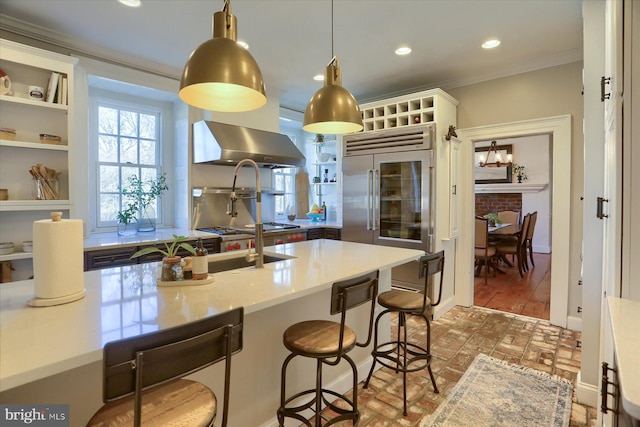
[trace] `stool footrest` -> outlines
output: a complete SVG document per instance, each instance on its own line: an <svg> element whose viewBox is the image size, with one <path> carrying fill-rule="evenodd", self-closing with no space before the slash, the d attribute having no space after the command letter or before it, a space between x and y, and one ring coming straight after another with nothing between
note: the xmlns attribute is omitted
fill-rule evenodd
<svg viewBox="0 0 640 427"><path fill-rule="evenodd" d="M328 422L322 426L328 426L344 420L353 420L355 425L359 418L360 414L354 410L354 405L352 400L334 391L326 389L321 389L321 395L317 396L315 388L300 392L286 399L283 406L279 408L277 412L278 418L289 417L297 419L301 421L308 426L312 426L309 420L299 413L309 409L315 415L314 405L320 397L324 405L323 410L329 409L340 415L330 419L324 419ZM294 407L287 407L286 405L307 395L311 395L314 397L306 402ZM347 404L352 409L345 409L334 404L337 399ZM329 395L333 398L330 401L327 395ZM314 417L310 417L312 420Z"/></svg>
<svg viewBox="0 0 640 427"><path fill-rule="evenodd" d="M372 356L385 367L392 369L396 371L415 372L426 368L430 365L432 356L426 349L417 345L410 343L393 341L380 344L372 351ZM425 361L417 366L411 366L421 361ZM405 353L415 357L403 357ZM387 361L396 365L387 364Z"/></svg>

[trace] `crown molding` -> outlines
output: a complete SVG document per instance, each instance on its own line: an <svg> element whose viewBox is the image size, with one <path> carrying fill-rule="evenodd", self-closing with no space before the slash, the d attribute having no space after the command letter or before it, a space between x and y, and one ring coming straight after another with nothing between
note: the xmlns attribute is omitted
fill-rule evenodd
<svg viewBox="0 0 640 427"><path fill-rule="evenodd" d="M108 63L122 66L139 71L179 81L182 71L156 62L143 60L138 57L119 53L90 43L86 43L57 32L20 20L0 14L0 30L9 33L38 42L38 47L43 48L67 55L76 55L97 60Z"/></svg>

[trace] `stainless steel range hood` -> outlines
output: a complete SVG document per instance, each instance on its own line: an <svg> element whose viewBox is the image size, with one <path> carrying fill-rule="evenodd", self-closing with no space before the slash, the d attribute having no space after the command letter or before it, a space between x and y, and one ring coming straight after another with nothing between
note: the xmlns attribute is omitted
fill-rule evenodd
<svg viewBox="0 0 640 427"><path fill-rule="evenodd" d="M262 167L276 168L291 167L301 167L305 165L305 157L287 135L244 127L203 120L193 124L193 159L195 163L234 165L243 159L252 159Z"/></svg>

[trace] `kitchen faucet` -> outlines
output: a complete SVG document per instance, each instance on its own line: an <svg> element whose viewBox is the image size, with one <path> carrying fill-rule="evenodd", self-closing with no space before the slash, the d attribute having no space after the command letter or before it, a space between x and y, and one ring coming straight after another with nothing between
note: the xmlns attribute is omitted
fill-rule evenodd
<svg viewBox="0 0 640 427"><path fill-rule="evenodd" d="M256 261L256 268L263 268L264 263L263 234L263 230L261 206L261 188L259 167L255 161L248 159L243 159L235 166L234 177L230 201L230 209L228 213L231 217L231 223L233 224L237 215L236 204L238 198L235 192L236 181L240 168L246 164L253 166L256 176L256 209L255 240L256 252L251 252L251 248L249 248L246 258L248 262Z"/></svg>

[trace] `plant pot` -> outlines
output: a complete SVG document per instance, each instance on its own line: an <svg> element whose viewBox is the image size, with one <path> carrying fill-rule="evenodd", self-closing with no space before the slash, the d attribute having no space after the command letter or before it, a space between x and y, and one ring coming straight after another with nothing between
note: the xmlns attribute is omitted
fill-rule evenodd
<svg viewBox="0 0 640 427"><path fill-rule="evenodd" d="M179 281L184 280L184 274L183 267L181 263L182 259L178 256L174 257L168 258L167 257L163 258L162 262L161 281Z"/></svg>
<svg viewBox="0 0 640 427"><path fill-rule="evenodd" d="M138 216L137 227L137 231L142 232L152 232L156 230L156 212L153 206L149 205L140 211L140 213Z"/></svg>
<svg viewBox="0 0 640 427"><path fill-rule="evenodd" d="M137 232L136 224L132 222L128 222L130 223L118 223L117 226L117 234L121 236L132 236L136 234Z"/></svg>

